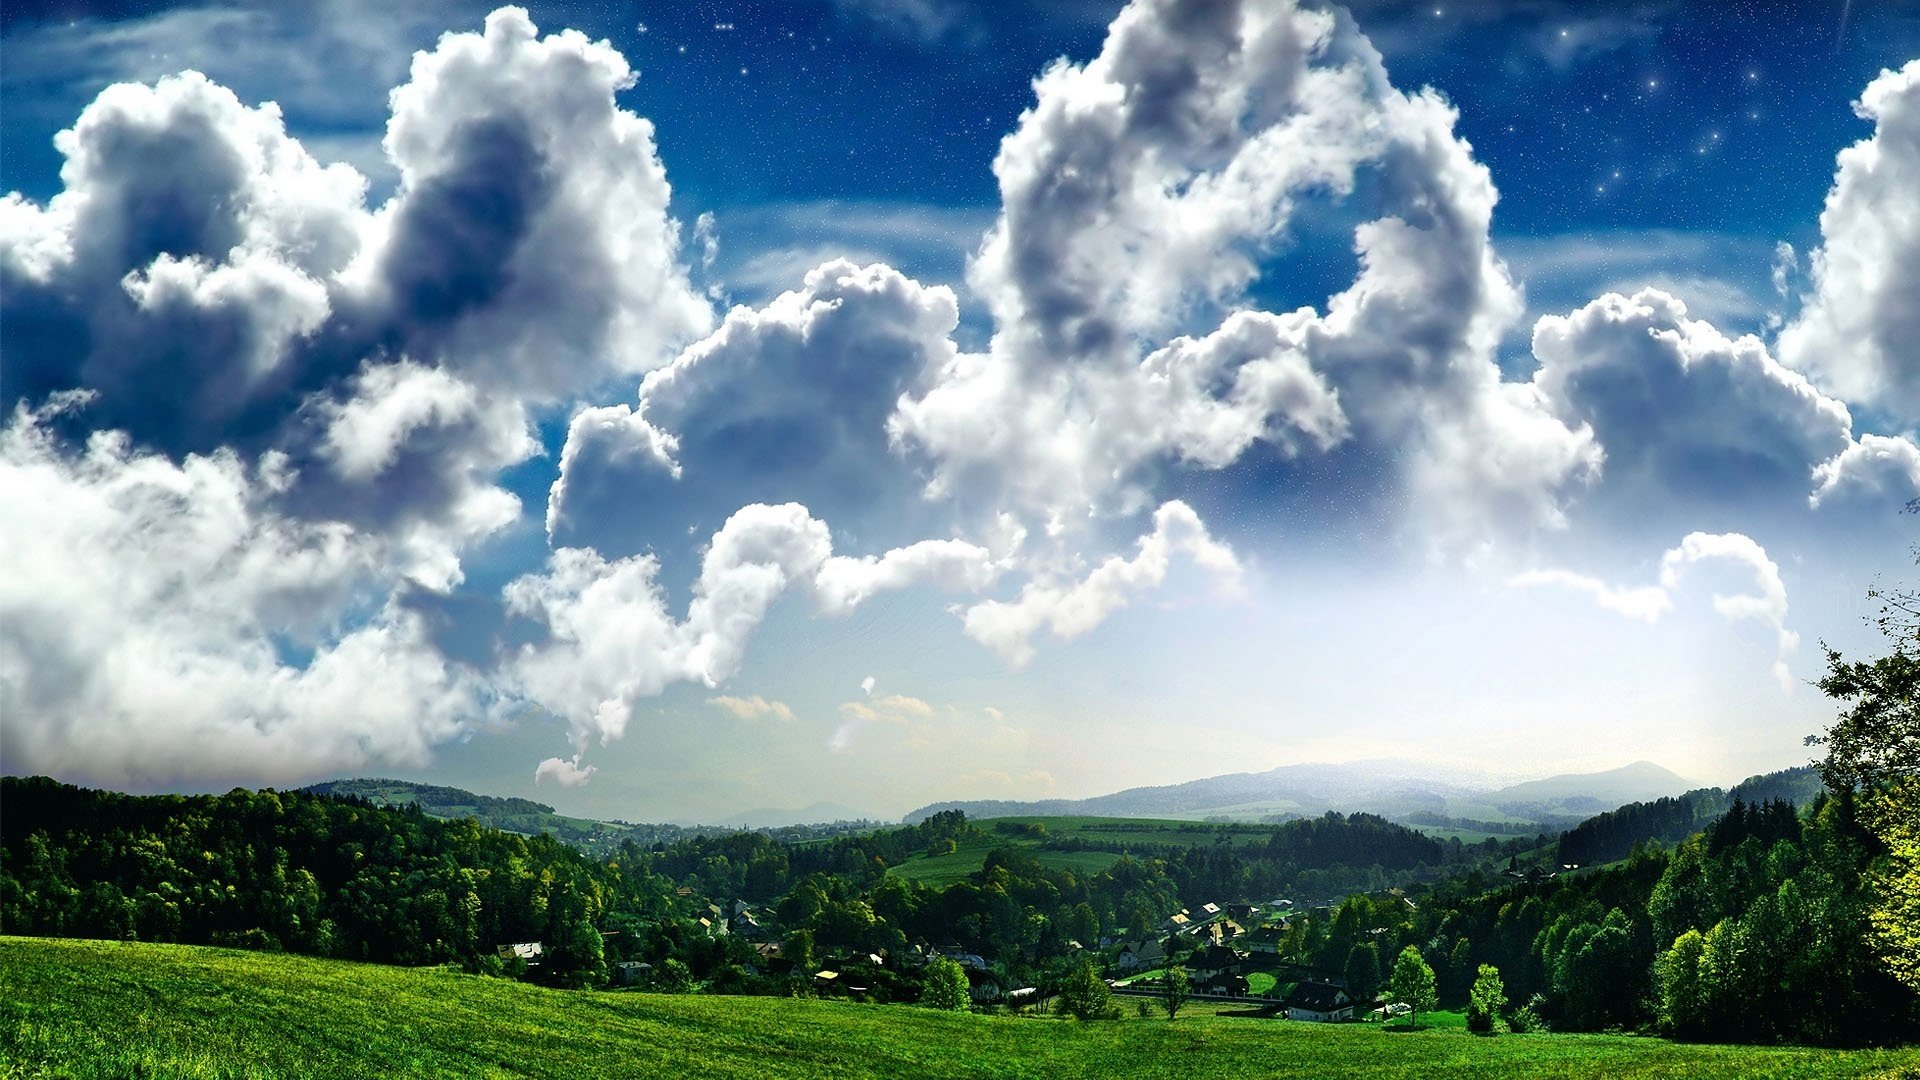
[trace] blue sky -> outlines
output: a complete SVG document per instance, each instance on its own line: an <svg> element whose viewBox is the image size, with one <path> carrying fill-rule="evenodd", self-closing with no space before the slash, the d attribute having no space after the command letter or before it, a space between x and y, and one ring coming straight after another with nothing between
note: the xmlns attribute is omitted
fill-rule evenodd
<svg viewBox="0 0 1920 1080"><path fill-rule="evenodd" d="M420 776L606 816L685 819L828 800L887 815L939 798L1074 795L1293 762L1390 756L1514 777L1652 759L1711 783L1795 762L1832 711L1813 688L1822 642L1865 651L1869 586L1908 573L1913 527L1898 509L1920 491L1920 337L1920 5L1852 4L1135 4L842 0L809 4L535 5L11 5L0 22L0 190L1 502L19 572L0 591L0 745L7 769L138 789L293 783L348 773Z"/></svg>

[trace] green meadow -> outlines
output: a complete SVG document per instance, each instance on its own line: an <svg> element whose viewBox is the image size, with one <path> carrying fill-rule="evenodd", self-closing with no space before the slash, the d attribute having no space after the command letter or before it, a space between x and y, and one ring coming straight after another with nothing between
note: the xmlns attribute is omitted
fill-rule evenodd
<svg viewBox="0 0 1920 1080"><path fill-rule="evenodd" d="M1274 825L1086 816L1025 816L987 819L974 822L985 834L964 839L953 852L937 855L919 854L892 868L890 873L934 887L943 887L967 878L982 867L988 853L996 848L1024 849L1047 868L1087 874L1107 869L1119 856L1111 850L1064 851L1048 849L1045 845L1055 840L1081 840L1107 847L1155 848L1209 846L1220 843L1241 847L1266 844L1274 833Z"/></svg>
<svg viewBox="0 0 1920 1080"><path fill-rule="evenodd" d="M197 947L73 940L0 938L0 1076L19 1077L701 1076L706 1077L1164 1077L1168 1078L1526 1076L1577 1077L1920 1077L1920 1051L1852 1051L1688 1045L1641 1037L1533 1034L1478 1038L1448 1024L1405 1034L1368 1025L1319 1026L1198 1009L1171 1022L1156 1016L1084 1024L1047 1017L942 1014L915 1007L809 1000L553 990L437 969L409 969Z"/></svg>

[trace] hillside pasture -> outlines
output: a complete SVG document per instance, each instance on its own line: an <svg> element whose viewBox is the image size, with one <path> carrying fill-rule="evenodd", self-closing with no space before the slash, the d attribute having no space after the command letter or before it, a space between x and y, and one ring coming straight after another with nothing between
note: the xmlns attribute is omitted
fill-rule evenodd
<svg viewBox="0 0 1920 1080"><path fill-rule="evenodd" d="M1536 1035L1478 1038L1447 1027L1404 1033L1369 1024L1317 1025L1256 1017L1243 1008L1194 1009L1171 1022L1159 1017L1082 1024L1050 1017L977 1015L831 1001L554 990L438 969L409 969L199 947L0 937L0 1077L603 1076L1067 1078L1101 1076L1242 1080L1247 1077L1709 1076L1796 1078L1913 1075L1920 1067L1920 1050L1851 1052L1795 1048L1686 1045L1645 1037Z"/></svg>

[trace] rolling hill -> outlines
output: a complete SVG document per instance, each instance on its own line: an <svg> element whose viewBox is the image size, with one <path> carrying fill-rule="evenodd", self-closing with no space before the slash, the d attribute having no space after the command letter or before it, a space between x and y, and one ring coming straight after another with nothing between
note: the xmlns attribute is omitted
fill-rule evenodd
<svg viewBox="0 0 1920 1080"><path fill-rule="evenodd" d="M1249 1077L1707 1076L1832 1077L1907 1075L1920 1066L1920 1052L1692 1045L1634 1036L1528 1034L1487 1039L1470 1036L1444 1013L1430 1030L1399 1034L1371 1024L1327 1025L1291 1022L1197 1004L1175 1021L1139 1018L1083 1023L1041 1016L980 1015L808 999L554 990L435 968L409 969L199 947L117 942L0 938L0 1075L81 1077L646 1076L780 1077L1179 1077L1185 1080Z"/></svg>

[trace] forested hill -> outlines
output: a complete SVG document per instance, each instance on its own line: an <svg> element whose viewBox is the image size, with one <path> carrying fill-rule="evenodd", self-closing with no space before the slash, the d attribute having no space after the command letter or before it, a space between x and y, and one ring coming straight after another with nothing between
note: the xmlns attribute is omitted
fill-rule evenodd
<svg viewBox="0 0 1920 1080"><path fill-rule="evenodd" d="M1701 788L1681 795L1628 804L1593 817L1565 831L1559 840L1558 859L1564 865L1593 865L1625 858L1636 845L1649 842L1678 843L1725 815L1734 805L1757 806L1776 801L1805 807L1827 789L1813 766L1803 766L1751 777L1731 789Z"/></svg>
<svg viewBox="0 0 1920 1080"><path fill-rule="evenodd" d="M558 814L551 806L528 799L487 796L457 788L382 778L358 778L327 781L302 789L315 794L360 799L381 807L417 807L428 816L446 819L473 818L485 826L525 835L549 834L569 844L595 854L608 854L629 838L640 844L671 843L688 836L689 830L673 825L636 825L576 818Z"/></svg>
<svg viewBox="0 0 1920 1080"><path fill-rule="evenodd" d="M552 806L528 799L487 796L458 788L383 778L356 778L325 781L300 790L317 794L362 799L381 807L417 806L429 816L443 819L472 818L486 826L525 835L549 834L594 856L609 856L630 841L642 847L669 845L694 838L723 836L742 831L743 825L688 825L592 820L558 814ZM870 830L877 822L838 822L831 824L769 828L764 830L787 840L812 839Z"/></svg>
<svg viewBox="0 0 1920 1080"><path fill-rule="evenodd" d="M1005 982L1029 986L1083 943L1119 934L1146 935L1183 907L1309 892L1320 897L1432 880L1470 867L1503 864L1519 847L1437 840L1362 814L1228 830L1203 826L1148 842L1129 834L1053 840L1032 829L982 829L953 812L914 826L788 844L762 832L691 838L650 848L626 841L608 858L593 858L547 834L524 835L491 829L470 818L437 820L412 803L382 808L358 797L238 789L221 796L134 796L70 787L47 778L0 777L0 923L11 933L234 945L403 964L454 962L484 971L504 943L543 941L542 980L594 983L616 962L677 963L686 977L738 990L785 992L743 938L808 941L801 955L905 955L910 943L953 942L990 959ZM962 845L986 854L965 878L938 888L891 872L916 858ZM750 909L753 920L730 935L722 927Z"/></svg>
<svg viewBox="0 0 1920 1080"><path fill-rule="evenodd" d="M488 796L457 788L381 778L329 780L300 789L318 794L362 798L379 805L416 804L433 816L448 817L473 816L494 823L499 819L539 817L558 814L552 806L523 798Z"/></svg>

